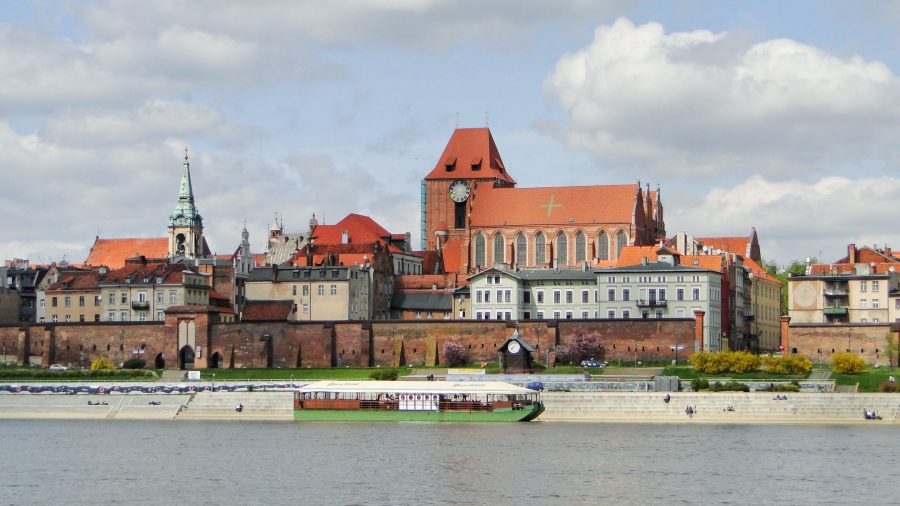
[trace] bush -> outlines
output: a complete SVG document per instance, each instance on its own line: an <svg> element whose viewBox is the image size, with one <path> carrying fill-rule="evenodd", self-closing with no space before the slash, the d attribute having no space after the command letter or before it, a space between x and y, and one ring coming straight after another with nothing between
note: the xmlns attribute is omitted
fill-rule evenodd
<svg viewBox="0 0 900 506"><path fill-rule="evenodd" d="M709 389L710 385L708 380L701 378L696 378L691 381L691 389L696 392L702 390Z"/></svg>
<svg viewBox="0 0 900 506"><path fill-rule="evenodd" d="M443 344L441 357L444 364L453 367L457 367L466 364L466 348L461 344L452 340L446 340Z"/></svg>
<svg viewBox="0 0 900 506"><path fill-rule="evenodd" d="M712 353L705 351L701 351L690 355L689 360L690 364L699 372L711 374L719 374L727 372L740 373L752 372L758 370L760 365L760 359L755 355L746 352L732 351L723 351Z"/></svg>
<svg viewBox="0 0 900 506"><path fill-rule="evenodd" d="M591 359L601 359L603 349L598 337L587 335L579 335L570 339L565 345L558 348L556 356L558 362L578 365L581 361Z"/></svg>
<svg viewBox="0 0 900 506"><path fill-rule="evenodd" d="M764 358L763 363L763 369L767 372L775 374L806 374L812 369L812 363L805 355L785 355L778 357L769 356Z"/></svg>
<svg viewBox="0 0 900 506"><path fill-rule="evenodd" d="M143 369L146 365L146 360L141 358L130 358L123 363L122 369Z"/></svg>
<svg viewBox="0 0 900 506"><path fill-rule="evenodd" d="M891 393L900 391L900 387L896 383L892 382L884 382L879 388L880 391L886 393Z"/></svg>
<svg viewBox="0 0 900 506"><path fill-rule="evenodd" d="M863 371L865 368L866 363L862 358L850 353L841 352L843 353L837 353L832 356L832 364L834 372L844 374L857 374Z"/></svg>
<svg viewBox="0 0 900 506"><path fill-rule="evenodd" d="M89 368L93 371L105 370L114 371L117 369L114 363L108 358L104 356L101 356L94 360Z"/></svg>
<svg viewBox="0 0 900 506"><path fill-rule="evenodd" d="M793 384L788 384L784 385L778 385L774 388L776 392L799 392L800 390L799 385Z"/></svg>
<svg viewBox="0 0 900 506"><path fill-rule="evenodd" d="M394 368L384 368L382 369L378 369L371 372L370 377L375 380L382 381L392 381L397 380L399 376L398 371Z"/></svg>
<svg viewBox="0 0 900 506"><path fill-rule="evenodd" d="M746 384L736 381L730 381L725 383L716 382L711 385L711 389L716 392L727 391L732 391L749 392L749 388Z"/></svg>

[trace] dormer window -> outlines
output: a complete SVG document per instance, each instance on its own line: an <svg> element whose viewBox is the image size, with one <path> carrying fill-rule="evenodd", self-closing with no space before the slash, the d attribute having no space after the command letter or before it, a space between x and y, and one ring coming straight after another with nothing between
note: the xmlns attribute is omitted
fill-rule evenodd
<svg viewBox="0 0 900 506"><path fill-rule="evenodd" d="M450 158L446 160L445 159L444 165L447 173L448 172L452 172L455 170L456 158Z"/></svg>
<svg viewBox="0 0 900 506"><path fill-rule="evenodd" d="M156 279L156 283L159 284L161 284L163 279L162 277L157 277Z"/></svg>
<svg viewBox="0 0 900 506"><path fill-rule="evenodd" d="M150 278L149 277L145 277L143 280L144 283L148 283Z"/></svg>
<svg viewBox="0 0 900 506"><path fill-rule="evenodd" d="M474 171L480 171L482 162L482 157L476 157L472 159L471 164L471 170Z"/></svg>

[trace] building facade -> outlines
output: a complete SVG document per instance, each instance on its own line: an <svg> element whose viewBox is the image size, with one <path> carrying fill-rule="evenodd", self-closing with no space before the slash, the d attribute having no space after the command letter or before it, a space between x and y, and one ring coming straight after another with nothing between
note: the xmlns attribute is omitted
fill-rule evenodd
<svg viewBox="0 0 900 506"><path fill-rule="evenodd" d="M197 272L184 263L172 263L165 259L150 259L139 257L127 261L123 268L109 271L99 281L101 300L101 320L110 322L117 321L164 321L166 308L178 306L209 306L210 279L208 274Z"/></svg>
<svg viewBox="0 0 900 506"><path fill-rule="evenodd" d="M528 269L517 271L489 268L470 277L470 300L471 306L469 319L482 320L579 319L598 318L597 298L597 277L592 271L583 269Z"/></svg>
<svg viewBox="0 0 900 506"><path fill-rule="evenodd" d="M326 266L262 267L252 270L246 282L247 303L254 301L291 301L294 306L289 320L311 321L334 320L372 320L371 303L374 288L370 274L371 267L364 265L351 266Z"/></svg>

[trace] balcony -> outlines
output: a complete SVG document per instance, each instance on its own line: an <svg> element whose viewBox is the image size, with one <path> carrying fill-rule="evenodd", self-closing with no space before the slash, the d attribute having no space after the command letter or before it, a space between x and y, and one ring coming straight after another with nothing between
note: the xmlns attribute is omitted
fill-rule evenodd
<svg viewBox="0 0 900 506"><path fill-rule="evenodd" d="M150 302L148 301L132 301L131 306L133 310L148 310L150 307Z"/></svg>
<svg viewBox="0 0 900 506"><path fill-rule="evenodd" d="M848 307L827 307L823 309L825 315L837 316L841 316L848 315Z"/></svg>
<svg viewBox="0 0 900 506"><path fill-rule="evenodd" d="M827 297L845 297L849 296L849 292L847 290L837 289L833 289L829 290L824 290L824 295Z"/></svg>
<svg viewBox="0 0 900 506"><path fill-rule="evenodd" d="M745 314L744 317L744 321L746 322L750 322L755 320L755 315L751 314Z"/></svg>
<svg viewBox="0 0 900 506"><path fill-rule="evenodd" d="M658 300L652 299L648 300L642 299L637 299L636 303L638 307L647 307L651 308L658 307L664 308L667 307L667 300Z"/></svg>

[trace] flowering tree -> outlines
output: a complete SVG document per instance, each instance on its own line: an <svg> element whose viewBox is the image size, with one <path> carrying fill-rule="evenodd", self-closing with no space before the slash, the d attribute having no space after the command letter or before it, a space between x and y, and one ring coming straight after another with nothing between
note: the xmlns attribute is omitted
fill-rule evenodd
<svg viewBox="0 0 900 506"><path fill-rule="evenodd" d="M449 366L460 366L466 364L466 351L463 345L452 340L448 340L443 343L442 352L443 363Z"/></svg>
<svg viewBox="0 0 900 506"><path fill-rule="evenodd" d="M598 337L589 335L579 335L570 339L565 345L558 347L557 352L557 361L564 363L578 363L583 360L602 357L602 347Z"/></svg>

